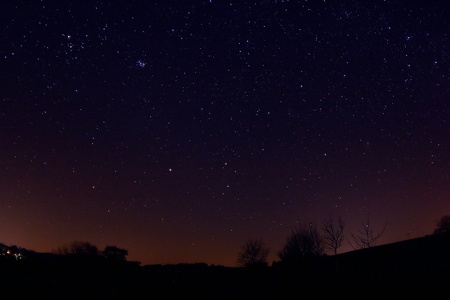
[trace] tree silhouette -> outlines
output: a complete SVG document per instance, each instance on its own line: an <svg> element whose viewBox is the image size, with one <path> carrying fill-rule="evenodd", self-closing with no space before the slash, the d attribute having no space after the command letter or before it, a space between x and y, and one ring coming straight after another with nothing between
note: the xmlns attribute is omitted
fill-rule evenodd
<svg viewBox="0 0 450 300"><path fill-rule="evenodd" d="M265 246L263 241L260 239L253 240L249 239L241 246L241 250L238 254L237 264L241 267L251 267L266 266L268 265L267 260L270 250L270 249Z"/></svg>
<svg viewBox="0 0 450 300"><path fill-rule="evenodd" d="M446 215L442 217L441 218L436 224L437 228L434 230L433 234L437 234L448 233L450 232L450 215Z"/></svg>
<svg viewBox="0 0 450 300"><path fill-rule="evenodd" d="M293 229L284 246L282 250L278 254L281 261L287 263L296 264L300 262L306 258L313 258L321 256L324 254L325 246L323 238L319 232L316 225L312 223L307 224L309 225L301 225Z"/></svg>
<svg viewBox="0 0 450 300"><path fill-rule="evenodd" d="M353 249L359 249L370 248L376 245L377 240L382 236L386 228L387 223L386 223L381 231L375 234L370 225L370 219L368 216L366 223L362 225L363 229L358 232L358 234L351 234L352 238L356 245L355 247L349 240L349 242Z"/></svg>
<svg viewBox="0 0 450 300"><path fill-rule="evenodd" d="M324 233L323 237L325 246L325 248L331 251L336 255L337 253L337 249L341 247L344 240L344 231L345 223L340 216L336 219L335 215L330 214L324 221L322 225L322 230Z"/></svg>
<svg viewBox="0 0 450 300"><path fill-rule="evenodd" d="M95 256L99 255L99 251L98 248L94 245L88 242L76 241L74 241L69 244L61 246L53 252L57 253L55 254L66 255L91 256Z"/></svg>
<svg viewBox="0 0 450 300"><path fill-rule="evenodd" d="M115 246L107 246L102 252L102 254L105 258L114 260L119 261L125 261L128 254L128 251L124 249L119 248Z"/></svg>

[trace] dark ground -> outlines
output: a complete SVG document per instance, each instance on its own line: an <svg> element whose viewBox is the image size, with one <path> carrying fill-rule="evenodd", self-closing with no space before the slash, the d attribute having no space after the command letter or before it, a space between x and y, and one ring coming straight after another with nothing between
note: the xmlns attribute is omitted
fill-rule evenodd
<svg viewBox="0 0 450 300"><path fill-rule="evenodd" d="M109 261L101 257L58 256L50 254L28 252L21 261L6 255L0 256L0 298L5 299L17 298L38 299L162 299L178 297L186 298L221 299L239 298L260 299L277 299L335 297L380 299L396 299L411 296L432 299L441 295L447 298L450 291L450 234L436 236L432 236L340 254L306 262L298 266L288 266L281 263L275 263L269 267L256 269L234 268L201 264L155 265L141 266L137 263L124 261Z"/></svg>

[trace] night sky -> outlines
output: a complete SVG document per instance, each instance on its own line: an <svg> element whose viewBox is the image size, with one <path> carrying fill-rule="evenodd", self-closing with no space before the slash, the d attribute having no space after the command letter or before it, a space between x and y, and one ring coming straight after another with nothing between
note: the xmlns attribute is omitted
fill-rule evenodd
<svg viewBox="0 0 450 300"><path fill-rule="evenodd" d="M384 244L432 234L438 219L450 213L450 6L447 1L306 1L271 0L249 1L202 0L170 1L0 1L0 242L46 253L75 240L89 242L101 249L110 244L130 251L127 259L147 264L204 263L235 267L240 246L248 239L262 239L270 249L269 264L276 259L293 227L312 222L319 224L330 214L344 218L346 238L359 231L368 218L375 232L387 227L377 244ZM353 250L347 240L337 253Z"/></svg>

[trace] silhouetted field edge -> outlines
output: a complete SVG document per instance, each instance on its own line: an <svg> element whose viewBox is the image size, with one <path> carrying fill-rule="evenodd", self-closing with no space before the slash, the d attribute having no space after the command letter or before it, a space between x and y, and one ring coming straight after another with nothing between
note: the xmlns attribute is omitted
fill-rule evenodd
<svg viewBox="0 0 450 300"><path fill-rule="evenodd" d="M369 291L371 296L378 292L386 298L393 297L400 291L406 292L426 292L429 297L433 292L448 291L450 284L450 234L439 234L342 253L337 255L305 260L295 266L281 262L274 262L271 266L254 268L227 267L218 265L208 265L204 263L164 265L141 265L137 262L108 260L100 256L58 255L47 253L40 253L23 249L24 254L22 258L5 255L0 256L0 296L31 296L35 299L46 298L68 299L83 297L109 299L117 298L152 299L156 296L172 296L177 295L213 298L225 298L237 295L264 298L279 298L286 294L312 292L319 296L356 289Z"/></svg>

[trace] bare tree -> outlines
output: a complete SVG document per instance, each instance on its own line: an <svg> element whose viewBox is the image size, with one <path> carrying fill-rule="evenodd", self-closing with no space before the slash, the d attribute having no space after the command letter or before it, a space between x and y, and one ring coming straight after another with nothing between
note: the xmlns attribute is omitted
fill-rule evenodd
<svg viewBox="0 0 450 300"><path fill-rule="evenodd" d="M239 266L244 267L249 267L266 266L268 265L267 261L270 249L266 247L261 239L254 239L256 240L248 239L241 247L241 252L239 252L237 262Z"/></svg>
<svg viewBox="0 0 450 300"><path fill-rule="evenodd" d="M325 246L321 235L314 223L310 223L307 225L301 225L296 228L292 231L285 244L283 248L278 255L282 262L293 263L295 264L306 258L312 258L321 256L324 254Z"/></svg>
<svg viewBox="0 0 450 300"><path fill-rule="evenodd" d="M450 215L445 215L437 222L436 226L437 226L433 233L434 234L450 233Z"/></svg>
<svg viewBox="0 0 450 300"><path fill-rule="evenodd" d="M358 232L358 234L351 234L353 240L356 245L357 246L353 245L349 240L349 242L353 249L359 249L370 248L376 245L377 240L382 236L386 228L387 223L385 223L384 228L383 226L382 230L377 233L375 233L370 225L370 219L368 216L367 221L363 226L362 225L363 229Z"/></svg>
<svg viewBox="0 0 450 300"><path fill-rule="evenodd" d="M322 230L324 233L323 237L325 246L326 249L332 251L336 256L337 252L337 249L341 247L344 240L344 231L345 223L339 215L337 219L334 215L330 214L324 221L322 225Z"/></svg>

